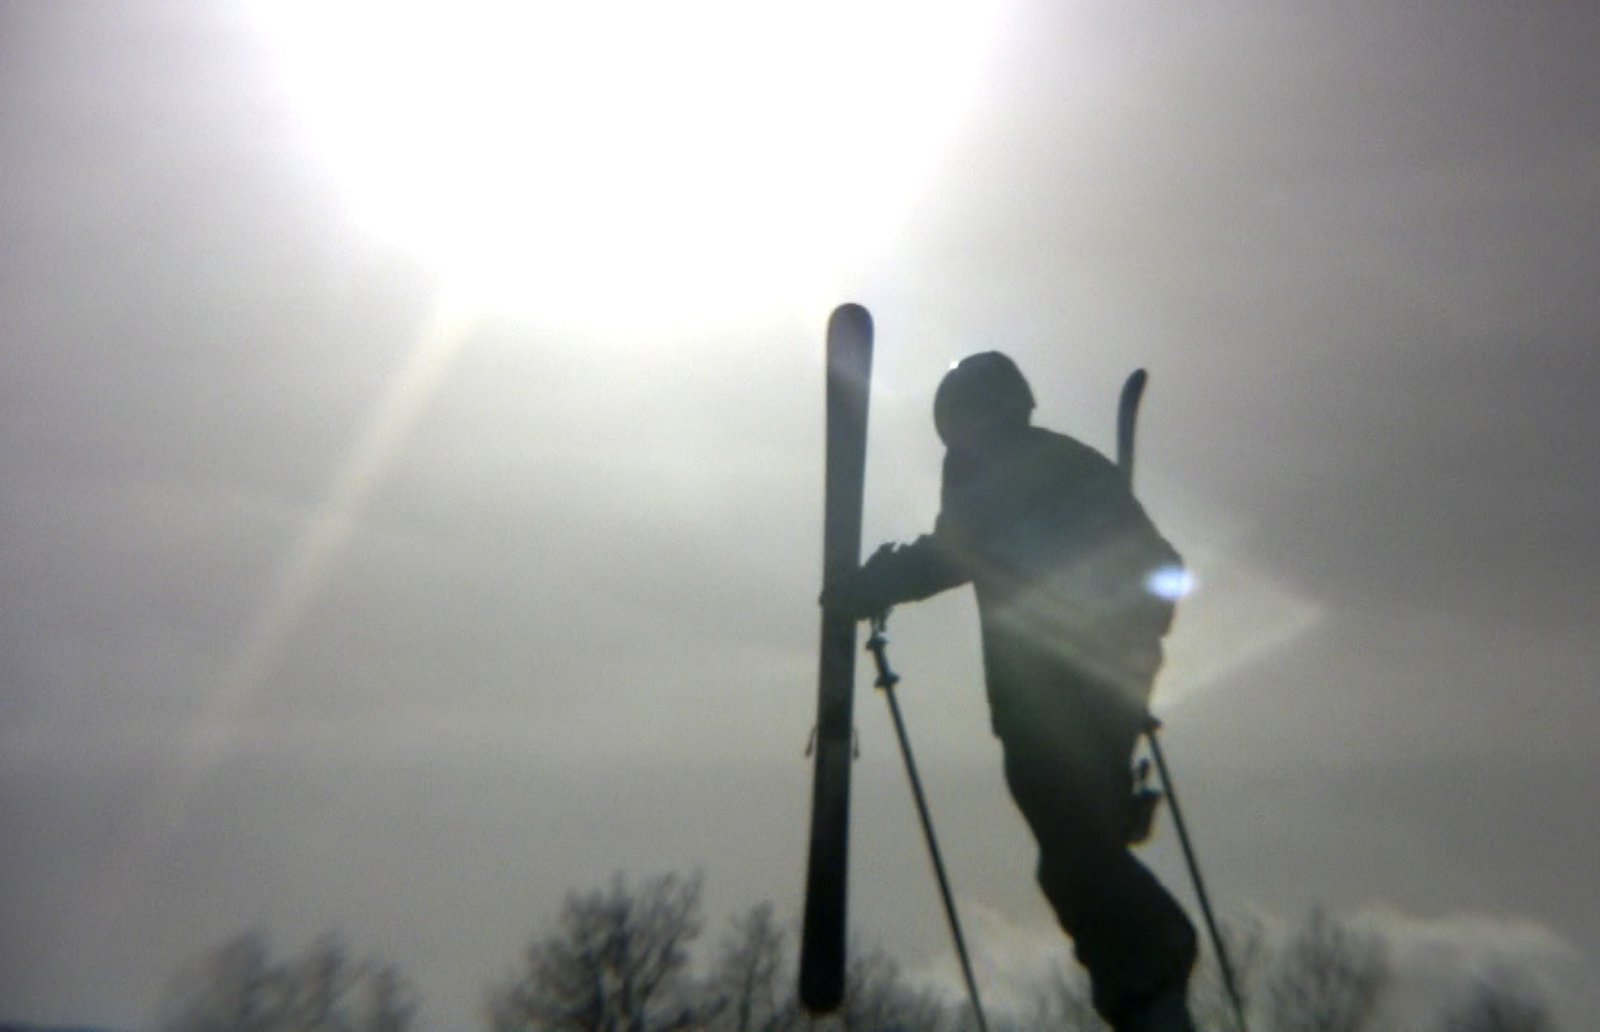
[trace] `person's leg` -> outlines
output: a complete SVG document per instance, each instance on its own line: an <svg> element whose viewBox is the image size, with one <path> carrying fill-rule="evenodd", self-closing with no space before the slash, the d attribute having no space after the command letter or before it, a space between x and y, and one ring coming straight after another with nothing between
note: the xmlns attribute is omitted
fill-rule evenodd
<svg viewBox="0 0 1600 1032"><path fill-rule="evenodd" d="M1088 711L1034 715L1025 726L1008 728L1003 738L1008 785L1040 846L1038 881L1064 929L1072 937L1077 958L1090 973L1096 1009L1117 1028L1185 1031L1189 1026L1169 1017L1163 1024L1134 1024L1153 1008L1187 1017L1183 996L1196 951L1196 935L1184 912L1147 869L1131 854L1124 841L1132 789L1129 762L1137 731L1099 721Z"/></svg>

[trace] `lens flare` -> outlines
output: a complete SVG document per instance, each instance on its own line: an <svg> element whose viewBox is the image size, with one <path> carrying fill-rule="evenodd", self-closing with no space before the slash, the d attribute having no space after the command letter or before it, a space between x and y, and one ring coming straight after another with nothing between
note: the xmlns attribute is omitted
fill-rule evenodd
<svg viewBox="0 0 1600 1032"><path fill-rule="evenodd" d="M1146 589L1152 594L1169 601L1176 602L1191 594L1197 585L1196 579L1188 570L1181 566L1166 566L1153 572L1146 578Z"/></svg>

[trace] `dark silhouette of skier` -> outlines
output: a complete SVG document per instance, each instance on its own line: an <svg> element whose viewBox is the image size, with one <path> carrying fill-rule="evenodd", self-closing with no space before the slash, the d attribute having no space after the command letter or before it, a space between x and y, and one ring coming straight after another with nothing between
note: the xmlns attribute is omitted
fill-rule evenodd
<svg viewBox="0 0 1600 1032"><path fill-rule="evenodd" d="M1162 657L1161 640L1171 624L1173 604L1157 587L1181 568L1181 558L1154 528L1115 464L1075 439L1030 425L1034 396L1014 362L996 351L963 359L946 375L935 397L935 426L946 447L940 511L933 532L905 546L885 545L822 601L860 619L968 582L974 585L980 612L984 668L993 729L1003 744L1006 781L1039 845L1038 881L1091 977L1094 1007L1119 1032L1192 1032L1185 991L1196 953L1196 933L1182 909L1127 848L1139 821L1130 764L1133 750L1149 720L1147 702Z"/></svg>

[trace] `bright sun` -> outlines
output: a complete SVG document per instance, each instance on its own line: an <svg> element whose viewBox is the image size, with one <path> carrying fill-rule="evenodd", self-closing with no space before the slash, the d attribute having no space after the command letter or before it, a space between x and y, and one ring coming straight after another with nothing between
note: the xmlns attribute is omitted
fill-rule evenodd
<svg viewBox="0 0 1600 1032"><path fill-rule="evenodd" d="M451 295L478 306L552 320L630 328L690 323L793 306L842 288L905 221L952 131L967 113L1003 14L1002 0L708 0L536 3L263 0L252 9L278 58L292 103L342 187L353 221L434 266Z"/></svg>

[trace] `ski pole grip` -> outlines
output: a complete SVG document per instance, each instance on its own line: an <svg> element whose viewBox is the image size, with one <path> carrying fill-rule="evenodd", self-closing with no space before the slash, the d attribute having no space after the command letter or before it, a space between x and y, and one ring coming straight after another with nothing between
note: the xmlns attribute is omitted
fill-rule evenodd
<svg viewBox="0 0 1600 1032"><path fill-rule="evenodd" d="M892 689L900 680L899 676L889 667L886 655L887 638L885 633L887 612L871 617L871 633L865 646L867 651L872 654L877 673L875 687L882 689Z"/></svg>

